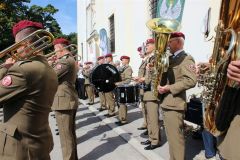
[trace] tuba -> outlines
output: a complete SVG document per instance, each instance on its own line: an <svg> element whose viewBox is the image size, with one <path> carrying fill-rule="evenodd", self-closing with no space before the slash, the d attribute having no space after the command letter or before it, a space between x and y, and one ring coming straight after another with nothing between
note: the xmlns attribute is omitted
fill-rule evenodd
<svg viewBox="0 0 240 160"><path fill-rule="evenodd" d="M19 42L14 44L11 46L0 52L0 58L2 58L6 56L10 57L17 61L24 60L28 59L38 54L45 49L51 46L53 41L54 37L51 33L45 30L37 30L29 35ZM26 52L24 51L28 51L26 55L22 56L21 53ZM19 50L22 46L26 46L24 49L19 51ZM2 63L1 67L3 65Z"/></svg>
<svg viewBox="0 0 240 160"><path fill-rule="evenodd" d="M168 43L171 33L179 30L180 28L180 24L178 21L174 20L164 19L159 18L156 18L149 20L146 25L150 29L156 34L154 34L155 44L155 58L154 67L156 72L154 76L152 86L153 84L153 92L154 96L158 98L158 91L157 87L160 83L162 78L162 74L167 71L169 64L168 52L167 47Z"/></svg>
<svg viewBox="0 0 240 160"><path fill-rule="evenodd" d="M210 61L210 66L208 71L204 75L204 80L202 83L203 87L203 91L201 94L204 105L204 116L203 114L204 127L215 136L220 136L224 131L217 130L216 121L216 117L217 113L221 110L220 105L220 101L223 97L223 94L227 85L231 87L237 87L236 82L232 81L227 78L227 70L228 64L233 60L240 59L240 49L239 51L240 45L240 0L222 0L219 20L218 24L216 28L216 34L213 51Z"/></svg>

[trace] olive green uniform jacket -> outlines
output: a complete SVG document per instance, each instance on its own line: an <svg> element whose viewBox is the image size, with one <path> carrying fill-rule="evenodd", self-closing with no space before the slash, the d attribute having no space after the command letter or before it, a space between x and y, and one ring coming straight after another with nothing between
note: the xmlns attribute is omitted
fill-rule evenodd
<svg viewBox="0 0 240 160"><path fill-rule="evenodd" d="M58 76L58 82L59 84L57 92L55 96L54 102L52 106L52 110L68 110L77 109L78 105L78 98L77 93L75 89L75 84L77 72L77 67L76 69L75 61L73 57L69 55L65 55L65 56L58 60L54 67L54 69Z"/></svg>
<svg viewBox="0 0 240 160"><path fill-rule="evenodd" d="M37 160L50 159L49 154L53 147L53 140L49 125L48 118L51 107L57 88L57 78L56 74L45 58L45 57L38 55L29 60L16 62L10 69L2 68L0 70L0 104L4 106L4 123L0 123L0 160L27 160L32 159Z"/></svg>
<svg viewBox="0 0 240 160"><path fill-rule="evenodd" d="M165 75L168 77L163 77L164 81L166 81L166 84L168 84L170 88L170 92L164 95L163 101L161 103L161 107L163 108L177 110L185 110L186 108L186 90L193 88L196 84L197 80L196 75L195 64L194 60L192 56L188 55L183 51L177 55L177 56L173 58L175 59L169 58L169 67L167 72Z"/></svg>

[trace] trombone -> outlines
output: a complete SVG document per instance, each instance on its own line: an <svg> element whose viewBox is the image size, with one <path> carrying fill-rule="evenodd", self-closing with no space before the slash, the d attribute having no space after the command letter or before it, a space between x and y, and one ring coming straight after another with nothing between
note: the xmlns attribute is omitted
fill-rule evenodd
<svg viewBox="0 0 240 160"><path fill-rule="evenodd" d="M20 42L16 43L0 52L0 58L7 56L12 58L17 61L24 60L28 59L38 54L42 51L51 46L54 39L54 37L50 32L41 29L34 32L29 35L22 40ZM27 54L23 56L20 54L26 51L27 51L28 50ZM18 51L22 46L26 46L23 50L19 51ZM2 64L0 66L1 67L4 65Z"/></svg>
<svg viewBox="0 0 240 160"><path fill-rule="evenodd" d="M70 55L75 59L76 58L78 58L78 61L82 60L81 59L81 55L80 57L77 53L77 45L75 44L71 44L63 48L56 51L54 51L50 53L45 55L46 58L48 59L55 55L56 53L60 51L68 49L66 50L70 51Z"/></svg>

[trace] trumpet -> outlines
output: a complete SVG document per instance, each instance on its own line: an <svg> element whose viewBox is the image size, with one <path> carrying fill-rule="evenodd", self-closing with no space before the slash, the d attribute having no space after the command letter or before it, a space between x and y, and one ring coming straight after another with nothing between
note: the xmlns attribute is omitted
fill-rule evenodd
<svg viewBox="0 0 240 160"><path fill-rule="evenodd" d="M65 50L69 50L71 55L75 58L76 57L78 56L78 58L79 56L81 61L81 57L76 54L77 50L77 45L75 44L71 44L63 48L56 51L54 51L50 53L45 55L46 58L49 58L55 55L57 52Z"/></svg>
<svg viewBox="0 0 240 160"><path fill-rule="evenodd" d="M0 58L2 58L5 56L11 57L12 58L16 61L25 60L37 55L38 54L42 51L51 46L54 39L54 36L49 32L45 30L37 30L29 35L19 42L14 44L11 46L0 52ZM22 46L26 46L25 48L20 51L18 51ZM20 54L26 51L28 51L24 56ZM0 65L1 66L3 66L3 64Z"/></svg>

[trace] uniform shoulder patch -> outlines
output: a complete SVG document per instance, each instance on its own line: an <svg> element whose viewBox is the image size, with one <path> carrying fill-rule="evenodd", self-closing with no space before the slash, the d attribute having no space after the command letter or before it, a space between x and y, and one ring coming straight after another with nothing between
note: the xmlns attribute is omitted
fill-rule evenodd
<svg viewBox="0 0 240 160"><path fill-rule="evenodd" d="M60 70L61 68L62 70L62 64L57 64L56 67L56 69Z"/></svg>
<svg viewBox="0 0 240 160"><path fill-rule="evenodd" d="M192 64L188 66L189 70L191 70L191 71L196 73L196 66L193 64Z"/></svg>
<svg viewBox="0 0 240 160"><path fill-rule="evenodd" d="M6 76L2 79L1 84L4 86L10 86L12 83L12 77L9 75Z"/></svg>

